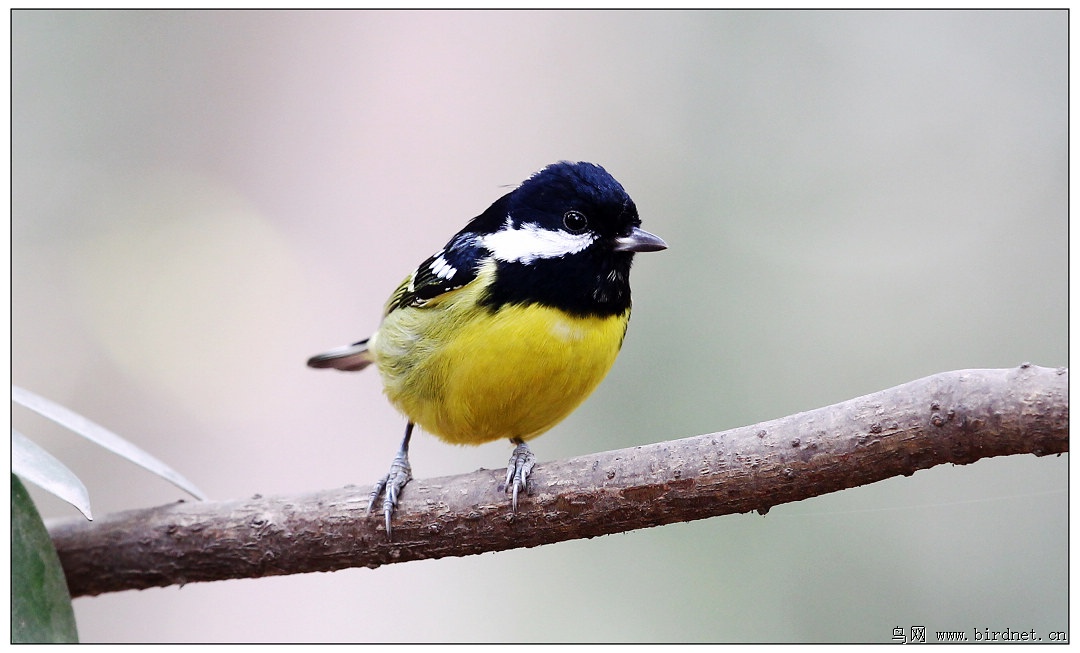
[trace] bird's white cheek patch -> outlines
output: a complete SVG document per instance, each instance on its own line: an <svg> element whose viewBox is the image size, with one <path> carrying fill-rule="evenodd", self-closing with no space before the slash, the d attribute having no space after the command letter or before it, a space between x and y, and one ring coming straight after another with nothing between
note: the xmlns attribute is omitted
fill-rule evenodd
<svg viewBox="0 0 1080 653"><path fill-rule="evenodd" d="M479 242L492 252L493 256L500 261L528 264L537 259L558 258L579 252L590 246L596 237L590 232L575 234L560 230L548 230L528 222L519 227L515 227L509 218L500 230L482 237Z"/></svg>

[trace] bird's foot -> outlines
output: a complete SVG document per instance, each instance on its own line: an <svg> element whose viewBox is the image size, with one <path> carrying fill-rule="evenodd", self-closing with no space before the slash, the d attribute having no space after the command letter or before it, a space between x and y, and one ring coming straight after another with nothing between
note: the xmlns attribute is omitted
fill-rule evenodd
<svg viewBox="0 0 1080 653"><path fill-rule="evenodd" d="M382 507L385 520L385 525L388 539L392 538L391 517L396 506L400 492L411 478L411 467L408 460L407 452L401 450L394 459L389 472L386 477L377 482L370 496L367 512L370 515L379 497L383 495Z"/></svg>
<svg viewBox="0 0 1080 653"><path fill-rule="evenodd" d="M512 492L512 501L513 511L516 513L519 491L524 492L527 488L528 477L535 465L536 458L524 441L520 440L512 440L517 444L509 460L505 484L507 492Z"/></svg>

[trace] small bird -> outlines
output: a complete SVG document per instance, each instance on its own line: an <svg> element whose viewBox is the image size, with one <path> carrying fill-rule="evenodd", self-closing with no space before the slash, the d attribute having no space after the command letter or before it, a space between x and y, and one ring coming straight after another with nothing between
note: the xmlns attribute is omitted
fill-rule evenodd
<svg viewBox="0 0 1080 653"><path fill-rule="evenodd" d="M507 467L506 488L516 512L519 493L525 491L536 458L525 442L549 430L579 406L607 374L621 348L630 315L631 297L628 279L634 253L667 249L664 240L642 229L636 206L620 183L598 164L564 161L547 166L496 201L410 274L389 297L380 326L368 339L311 357L308 366L358 372L372 363L379 370L387 397L408 419L403 441L387 475L378 482L369 499L369 515L381 495L386 531L391 536L391 517L402 489L411 478L408 448L414 425L452 444L475 445L508 438L515 446Z"/></svg>

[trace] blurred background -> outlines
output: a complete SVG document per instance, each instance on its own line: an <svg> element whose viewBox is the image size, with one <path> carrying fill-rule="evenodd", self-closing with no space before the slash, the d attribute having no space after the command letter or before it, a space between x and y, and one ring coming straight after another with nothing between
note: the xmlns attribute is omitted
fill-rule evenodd
<svg viewBox="0 0 1080 653"><path fill-rule="evenodd" d="M373 481L387 470L405 422L383 398L376 373L347 375L306 369L308 355L367 336L377 326L383 302L402 277L495 199L545 164L562 159L600 162L632 193L647 229L667 239L669 251L637 257L633 278L635 310L623 352L604 385L574 415L532 445L541 461L717 431L816 408L951 369L1067 364L1067 12L961 12L383 12L17 11L12 14L12 381L88 416L168 462L216 499L299 493ZM1009 457L938 468L773 509L531 549L322 574L200 584L76 599L76 616L83 641L817 642L889 641L894 627L940 630L1067 630L1067 457ZM96 515L183 499L173 486L17 407L13 424L70 465L88 486ZM410 452L416 477L426 478L505 466L510 444L458 449L421 434ZM77 518L76 510L37 491L34 497L46 518Z"/></svg>

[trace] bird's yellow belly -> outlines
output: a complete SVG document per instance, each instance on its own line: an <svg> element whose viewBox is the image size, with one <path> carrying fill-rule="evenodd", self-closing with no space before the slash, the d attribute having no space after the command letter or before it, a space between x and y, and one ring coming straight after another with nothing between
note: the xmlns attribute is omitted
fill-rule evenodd
<svg viewBox="0 0 1080 653"><path fill-rule="evenodd" d="M380 329L373 348L388 397L406 416L425 430L449 442L459 444L478 444L502 438L528 439L545 432L572 412L598 385L612 365L621 346L629 314L607 317L571 317L559 311L537 305L503 307L497 312L474 313L459 327L432 334L421 315L391 313Z"/></svg>

